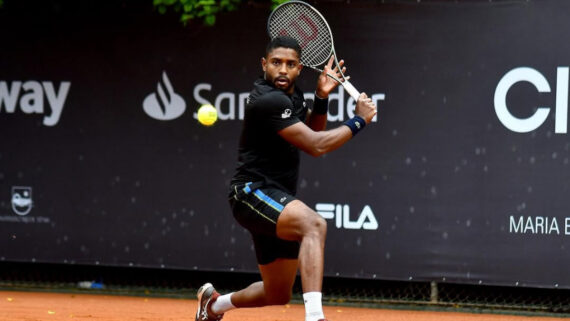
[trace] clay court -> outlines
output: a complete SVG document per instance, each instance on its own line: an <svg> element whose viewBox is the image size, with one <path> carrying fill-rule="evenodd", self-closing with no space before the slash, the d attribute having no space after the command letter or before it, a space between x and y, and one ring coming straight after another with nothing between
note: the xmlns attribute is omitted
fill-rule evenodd
<svg viewBox="0 0 570 321"><path fill-rule="evenodd" d="M6 321L96 320L107 321L115 320L119 321L151 320L175 321L194 320L195 307L197 303L195 300L103 295L38 292L0 291L0 320ZM498 314L492 314L403 310L375 309L334 306L324 306L325 314L330 321L341 321L345 320L358 321L489 321L526 321L530 320L545 321L561 320L564 318L537 316L533 315L525 316ZM302 305L292 304L291 305L249 309L235 310L230 312L224 317L224 321L295 321L304 319L304 310Z"/></svg>

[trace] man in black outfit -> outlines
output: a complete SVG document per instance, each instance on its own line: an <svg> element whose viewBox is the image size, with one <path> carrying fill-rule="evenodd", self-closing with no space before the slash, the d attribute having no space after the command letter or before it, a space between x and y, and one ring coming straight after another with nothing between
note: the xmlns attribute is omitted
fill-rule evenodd
<svg viewBox="0 0 570 321"><path fill-rule="evenodd" d="M332 56L318 79L313 108L308 111L301 90L294 84L302 69L300 62L301 48L295 39L286 36L273 39L266 48L266 55L261 60L264 77L256 80L247 102L243 127L240 140L237 170L231 182L230 203L235 219L252 234L262 280L234 293L220 295L209 282L198 290L199 305L195 321L208 321L221 320L224 313L234 308L255 307L286 304L290 301L297 270L300 270L306 315L305 321L325 320L322 308L322 286L326 229L326 221L313 210L295 197L299 166L299 149L315 157L339 148L367 125L376 114L376 105L362 92L357 102L354 117L337 128L326 130L329 93L338 86L338 82L326 75L330 74L340 78L338 67L332 68L333 60ZM338 64L345 70L342 59Z"/></svg>

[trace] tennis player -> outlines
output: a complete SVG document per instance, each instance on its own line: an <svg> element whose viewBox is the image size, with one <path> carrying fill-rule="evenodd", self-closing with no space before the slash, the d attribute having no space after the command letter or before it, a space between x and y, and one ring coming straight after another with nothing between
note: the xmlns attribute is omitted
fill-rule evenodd
<svg viewBox="0 0 570 321"><path fill-rule="evenodd" d="M327 229L325 220L307 205L295 197L299 168L300 150L314 156L319 156L339 148L364 128L376 114L376 106L363 92L356 103L355 116L337 128L326 130L329 95L339 84L326 75L341 76L337 67L332 68L332 57L318 78L312 110L308 110L301 90L294 84L302 69L300 62L301 48L296 40L290 37L275 37L267 46L265 55L261 60L264 77L256 80L247 102L242 132L239 144L237 170L231 181L229 200L235 219L251 233L262 281L254 283L242 290L221 296L209 282L198 290L198 308L195 321L208 321L221 320L225 312L236 308L257 307L286 304L290 301L297 270L300 270L307 321L325 321L322 306L322 288L325 238ZM341 59L339 64L345 72L344 63Z"/></svg>

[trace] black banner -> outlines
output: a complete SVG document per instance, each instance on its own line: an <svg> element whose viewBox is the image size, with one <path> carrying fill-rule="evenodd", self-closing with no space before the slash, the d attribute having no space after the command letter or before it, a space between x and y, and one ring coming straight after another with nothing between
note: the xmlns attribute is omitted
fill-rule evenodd
<svg viewBox="0 0 570 321"><path fill-rule="evenodd" d="M354 86L374 98L379 110L377 119L343 148L317 159L303 155L298 197L329 221L325 273L330 276L561 288L570 288L569 261L570 216L567 204L570 149L567 126L570 47L566 35L570 2L546 0L477 2L320 3L316 5L330 23L338 55L346 61ZM227 203L227 188L234 169L244 104L253 82L261 73L260 61L268 38L264 29L270 8L245 5L237 11L220 15L215 27L182 26L175 16L157 14L152 7L96 8L46 6L24 19L29 12L5 5L0 11L0 27L3 33L0 57L0 260L155 267L229 271L257 271L250 235L234 221ZM353 116L354 100L341 90L331 95L330 128ZM204 127L194 119L197 108L206 102L217 106L220 118L213 127ZM316 81L316 73L304 69L299 84L311 101Z"/></svg>

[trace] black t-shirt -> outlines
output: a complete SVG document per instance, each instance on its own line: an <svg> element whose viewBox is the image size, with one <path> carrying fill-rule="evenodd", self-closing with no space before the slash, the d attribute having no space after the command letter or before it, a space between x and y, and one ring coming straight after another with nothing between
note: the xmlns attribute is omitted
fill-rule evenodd
<svg viewBox="0 0 570 321"><path fill-rule="evenodd" d="M289 96L283 91L274 87L268 82L263 79L259 79L254 82L254 88L249 95L245 109L243 126L239 143L237 169L230 185L249 182L261 182L265 185L279 188L293 195L296 193L300 157L298 149L279 136L278 131L299 122L304 122L307 114L307 110L302 91L296 87L293 94Z"/></svg>

